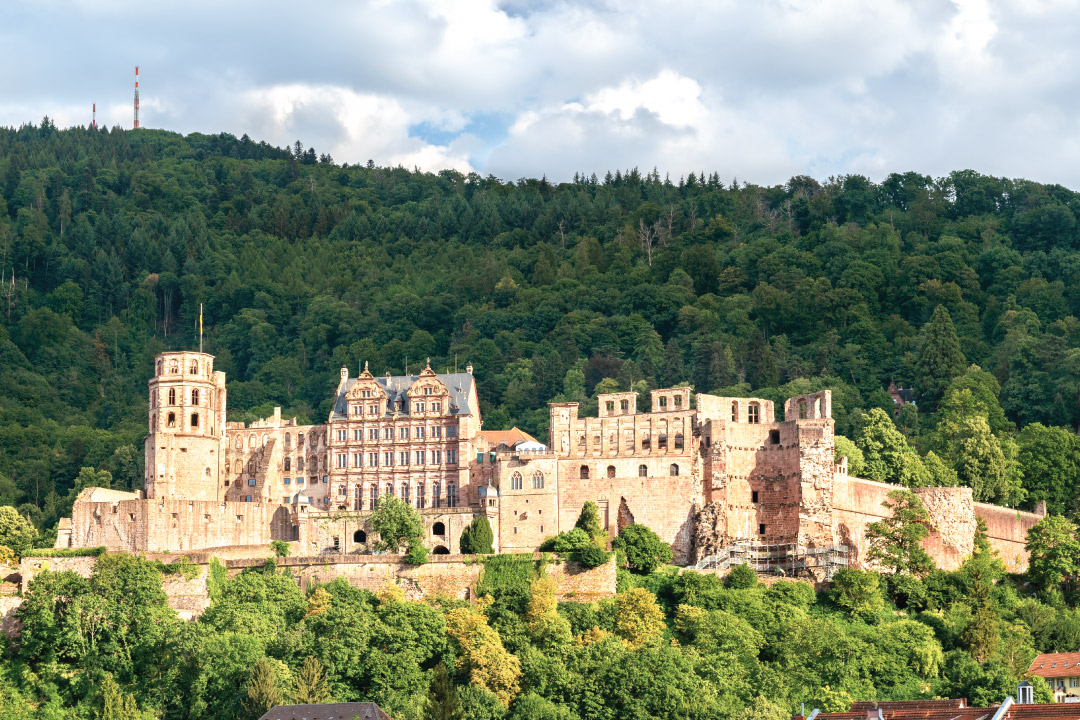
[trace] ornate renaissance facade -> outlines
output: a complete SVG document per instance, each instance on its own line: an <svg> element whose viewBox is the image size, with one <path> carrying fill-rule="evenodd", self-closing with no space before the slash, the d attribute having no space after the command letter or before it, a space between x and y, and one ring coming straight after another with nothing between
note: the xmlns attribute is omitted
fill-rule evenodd
<svg viewBox="0 0 1080 720"><path fill-rule="evenodd" d="M131 493L90 488L79 495L70 522L62 522L56 546L169 552L264 546L271 540L289 541L300 555L369 553L374 539L368 519L380 495L393 495L411 504L422 516L430 549L437 553L458 553L461 533L475 517L486 516L493 528L497 552L535 551L543 540L571 528L586 501L597 502L602 526L613 536L629 523L644 523L672 545L676 562L719 562L751 549L796 569L807 558L836 553L846 563L860 565L865 554L864 526L888 513L882 506L893 486L848 476L845 462L836 463L829 391L787 399L780 421L770 400L692 394L688 387L652 390L650 410L639 413L636 392L599 394L597 417L581 417L579 403L551 403L548 444L542 444L520 431L483 431L472 366L463 373L437 374L429 366L415 376L374 376L367 367L354 379L343 367L327 423L301 426L279 414L250 424L227 422L225 374L213 370L213 356L190 351L159 354L149 386L150 406L144 491ZM973 502L968 488L920 488L934 529L925 545L942 566L953 566L972 550L976 515L987 522L990 538L1011 568L1025 565L1024 535L1041 516Z"/></svg>

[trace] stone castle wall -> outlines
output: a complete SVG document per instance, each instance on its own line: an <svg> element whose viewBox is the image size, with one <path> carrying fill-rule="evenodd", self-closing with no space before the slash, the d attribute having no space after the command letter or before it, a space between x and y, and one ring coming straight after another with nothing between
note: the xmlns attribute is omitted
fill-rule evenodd
<svg viewBox="0 0 1080 720"><path fill-rule="evenodd" d="M1027 533L1045 514L1026 512L984 503L974 503L974 513L984 520L987 526L987 532L991 547L997 551L1009 570L1013 572L1021 572L1027 569L1028 556L1025 546Z"/></svg>

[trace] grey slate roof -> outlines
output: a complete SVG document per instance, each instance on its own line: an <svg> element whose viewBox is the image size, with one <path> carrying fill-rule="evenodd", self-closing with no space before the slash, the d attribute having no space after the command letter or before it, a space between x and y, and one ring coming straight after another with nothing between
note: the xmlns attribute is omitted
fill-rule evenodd
<svg viewBox="0 0 1080 720"><path fill-rule="evenodd" d="M346 703L311 704L305 705L282 705L272 708L263 715L259 720L351 720L355 717L359 720L391 720L387 714L373 702L351 702Z"/></svg>
<svg viewBox="0 0 1080 720"><path fill-rule="evenodd" d="M450 395L450 415L475 415L475 409L468 406L469 396L475 377L469 373L448 373L446 374L436 374L437 379L445 385ZM380 385L389 398L387 415L392 415L392 408L396 407L399 399L408 404L407 391L419 378L418 374L405 376L374 376L375 382ZM358 378L349 378L342 387L339 387L333 410L332 419L343 419L347 417L346 394L357 382Z"/></svg>

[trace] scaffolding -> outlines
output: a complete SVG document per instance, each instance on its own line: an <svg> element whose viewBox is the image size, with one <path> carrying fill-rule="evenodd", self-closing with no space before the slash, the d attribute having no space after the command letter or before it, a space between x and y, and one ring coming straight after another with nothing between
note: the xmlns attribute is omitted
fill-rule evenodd
<svg viewBox="0 0 1080 720"><path fill-rule="evenodd" d="M735 565L746 564L760 574L794 577L812 577L819 580L830 580L837 570L848 567L850 548L845 545L834 545L822 547L800 548L797 543L781 543L767 544L748 541L736 541L719 552L703 558L691 568L697 570L713 569L726 570Z"/></svg>

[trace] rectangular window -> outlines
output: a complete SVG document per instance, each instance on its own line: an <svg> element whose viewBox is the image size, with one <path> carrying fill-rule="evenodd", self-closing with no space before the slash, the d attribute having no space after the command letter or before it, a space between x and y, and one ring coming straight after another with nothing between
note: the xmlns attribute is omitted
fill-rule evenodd
<svg viewBox="0 0 1080 720"><path fill-rule="evenodd" d="M415 410L418 412L424 412L425 410L426 404L423 402L418 402L414 403Z"/></svg>
<svg viewBox="0 0 1080 720"><path fill-rule="evenodd" d="M759 501L758 497L759 499L758 491L752 491L752 497L751 499L752 503L758 503Z"/></svg>
<svg viewBox="0 0 1080 720"><path fill-rule="evenodd" d="M437 438L442 438L442 428L438 426L432 428L432 437Z"/></svg>
<svg viewBox="0 0 1080 720"><path fill-rule="evenodd" d="M250 486L254 486L256 485L256 481L254 477L250 477L248 480L248 485Z"/></svg>
<svg viewBox="0 0 1080 720"><path fill-rule="evenodd" d="M1080 678L1071 678L1070 681L1070 687L1075 688L1080 687Z"/></svg>
<svg viewBox="0 0 1080 720"><path fill-rule="evenodd" d="M336 454L336 468L346 468L346 454L342 453L338 453L340 454Z"/></svg>
<svg viewBox="0 0 1080 720"><path fill-rule="evenodd" d="M435 465L441 464L442 458L442 452L439 450L435 450L431 452L432 464L437 464Z"/></svg>
<svg viewBox="0 0 1080 720"><path fill-rule="evenodd" d="M409 427L403 427L399 429L399 437L402 439L409 439Z"/></svg>
<svg viewBox="0 0 1080 720"><path fill-rule="evenodd" d="M378 453L368 453L368 467L378 467Z"/></svg>
<svg viewBox="0 0 1080 720"><path fill-rule="evenodd" d="M682 397L680 396L675 396L674 399L674 406L677 408L681 408L682 404Z"/></svg>
<svg viewBox="0 0 1080 720"><path fill-rule="evenodd" d="M416 430L416 438L421 439L425 438L425 427L417 427Z"/></svg>
<svg viewBox="0 0 1080 720"><path fill-rule="evenodd" d="M286 478L283 479L283 484L288 485L292 484L291 483L291 478L286 477Z"/></svg>
<svg viewBox="0 0 1080 720"><path fill-rule="evenodd" d="M377 405L369 405L368 408L368 414L371 415L376 415L377 413Z"/></svg>
<svg viewBox="0 0 1080 720"><path fill-rule="evenodd" d="M393 428L384 428L384 432L383 435L384 439L392 440L394 435Z"/></svg>
<svg viewBox="0 0 1080 720"><path fill-rule="evenodd" d="M404 466L409 464L409 452L399 452L399 464Z"/></svg>
<svg viewBox="0 0 1080 720"><path fill-rule="evenodd" d="M415 451L415 464L420 465L424 465L424 457L425 455L423 451Z"/></svg>
<svg viewBox="0 0 1080 720"><path fill-rule="evenodd" d="M304 485L306 480L302 477L298 477L297 479L296 477L296 484L300 485Z"/></svg>
<svg viewBox="0 0 1080 720"><path fill-rule="evenodd" d="M435 402L431 404L431 409L432 411L437 413L441 411L441 403L439 402Z"/></svg>
<svg viewBox="0 0 1080 720"><path fill-rule="evenodd" d="M764 524L759 524L759 530L758 528L759 535L762 535L766 534L766 525Z"/></svg>
<svg viewBox="0 0 1080 720"><path fill-rule="evenodd" d="M393 466L394 453L390 452L383 452L383 462L385 466Z"/></svg>
<svg viewBox="0 0 1080 720"><path fill-rule="evenodd" d="M360 415L362 412L362 408L360 405L356 405L354 404L351 408L351 414L354 415Z"/></svg>
<svg viewBox="0 0 1080 720"><path fill-rule="evenodd" d="M245 502L249 502L248 503L252 502L252 496L250 495L246 495L245 498ZM238 517L237 515L238 521L242 521L243 517L244 516L240 515Z"/></svg>
<svg viewBox="0 0 1080 720"><path fill-rule="evenodd" d="M337 441L340 442L345 442L347 438L346 437L346 430L342 429L338 429L336 433Z"/></svg>
<svg viewBox="0 0 1080 720"><path fill-rule="evenodd" d="M369 428L368 433L368 439L373 441L378 439L378 428Z"/></svg>
<svg viewBox="0 0 1080 720"><path fill-rule="evenodd" d="M283 504L290 504L291 502L291 498L286 496L287 497L283 497Z"/></svg>
<svg viewBox="0 0 1080 720"><path fill-rule="evenodd" d="M447 428L447 438L456 438L458 435L458 430L456 426L451 426Z"/></svg>
<svg viewBox="0 0 1080 720"><path fill-rule="evenodd" d="M353 429L353 442L360 442L362 439L362 431L359 429Z"/></svg>
<svg viewBox="0 0 1080 720"><path fill-rule="evenodd" d="M457 450L453 449L449 449L447 452L447 463L451 465L457 465Z"/></svg>
<svg viewBox="0 0 1080 720"><path fill-rule="evenodd" d="M665 397L660 397L659 400L659 406L662 410L667 408L667 398Z"/></svg>

